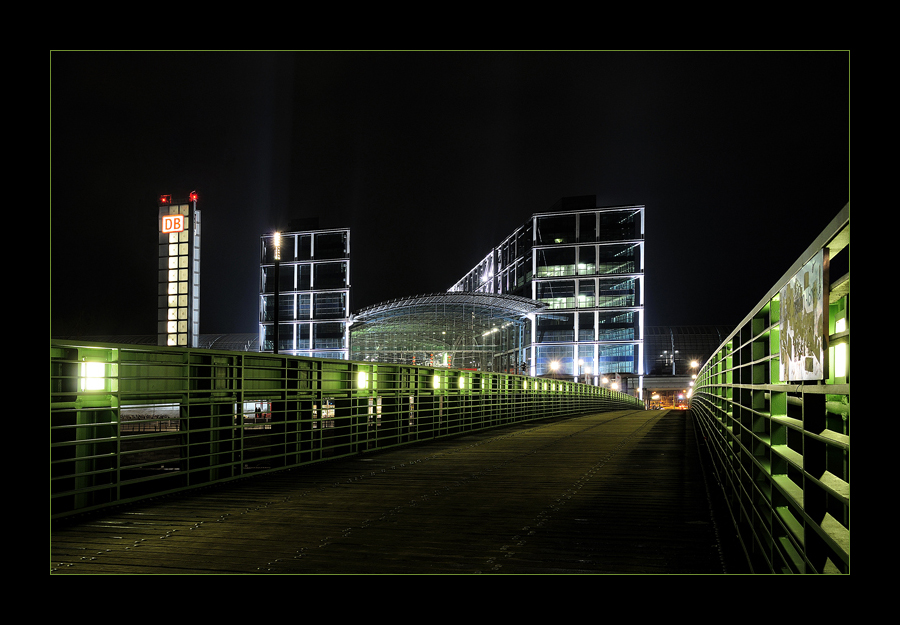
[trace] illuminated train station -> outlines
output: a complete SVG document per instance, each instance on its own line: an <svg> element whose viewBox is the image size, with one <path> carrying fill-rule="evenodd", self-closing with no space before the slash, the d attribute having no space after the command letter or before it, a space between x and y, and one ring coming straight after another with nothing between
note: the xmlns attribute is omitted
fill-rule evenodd
<svg viewBox="0 0 900 625"><path fill-rule="evenodd" d="M535 313L545 308L545 304L512 295L456 292L422 295L400 299L367 308L354 315L351 330L351 360L516 373L523 373L525 365L524 351L530 341L530 328Z"/></svg>
<svg viewBox="0 0 900 625"><path fill-rule="evenodd" d="M584 381L597 386L609 375L630 379L629 389L640 391L640 377L645 374L644 343L644 206L598 207L595 195L562 198L550 208L533 214L443 294L418 295L378 304L351 315L349 305L351 297L349 229L322 230L294 225L288 231L261 236L259 338L260 351L321 358L470 369Z"/></svg>

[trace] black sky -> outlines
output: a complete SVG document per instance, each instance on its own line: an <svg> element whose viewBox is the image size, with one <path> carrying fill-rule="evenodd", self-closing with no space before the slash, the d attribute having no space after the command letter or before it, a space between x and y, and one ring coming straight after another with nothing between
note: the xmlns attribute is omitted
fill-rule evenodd
<svg viewBox="0 0 900 625"><path fill-rule="evenodd" d="M51 335L154 334L156 314L156 197L199 192L202 215L201 333L255 332L259 235L282 228L295 217L319 217L321 227L351 227L353 310L400 296L446 290L516 227L563 196L597 195L600 205L646 204L646 304L648 325L738 324L849 200L849 52L829 52L52 52L51 58Z"/></svg>

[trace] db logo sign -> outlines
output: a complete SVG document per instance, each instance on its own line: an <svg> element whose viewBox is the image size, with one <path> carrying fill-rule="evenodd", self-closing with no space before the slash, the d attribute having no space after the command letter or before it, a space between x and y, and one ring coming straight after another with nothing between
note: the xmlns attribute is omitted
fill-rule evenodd
<svg viewBox="0 0 900 625"><path fill-rule="evenodd" d="M162 233L180 232L184 230L184 217L181 215L166 215L162 217Z"/></svg>

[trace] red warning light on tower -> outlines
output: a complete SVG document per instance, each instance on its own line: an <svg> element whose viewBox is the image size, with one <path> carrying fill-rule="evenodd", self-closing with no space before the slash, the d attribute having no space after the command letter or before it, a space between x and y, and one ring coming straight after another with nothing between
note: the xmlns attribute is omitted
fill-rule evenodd
<svg viewBox="0 0 900 625"><path fill-rule="evenodd" d="M162 204L171 204L171 195L161 195L159 199L159 203Z"/></svg>

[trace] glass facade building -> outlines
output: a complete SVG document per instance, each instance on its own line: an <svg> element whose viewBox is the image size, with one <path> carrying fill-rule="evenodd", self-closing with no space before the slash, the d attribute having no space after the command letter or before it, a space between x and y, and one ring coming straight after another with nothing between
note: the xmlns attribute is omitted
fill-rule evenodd
<svg viewBox="0 0 900 625"><path fill-rule="evenodd" d="M351 328L351 360L512 373L524 373L519 360L528 335L529 319L544 306L532 300L508 295L494 295L483 293L448 292L422 295L395 300L367 308L355 314Z"/></svg>
<svg viewBox="0 0 900 625"><path fill-rule="evenodd" d="M158 242L159 246L158 317L157 344L161 346L198 347L199 328L200 268L200 211L197 206L197 193L191 193L187 199L173 201L170 195L162 195L158 200Z"/></svg>
<svg viewBox="0 0 900 625"><path fill-rule="evenodd" d="M521 358L529 374L538 376L553 375L596 383L599 376L618 373L643 375L644 275L644 206L597 207L595 195L560 199L550 210L537 213L507 237L449 290L514 295L535 300L546 305L545 309L535 314Z"/></svg>
<svg viewBox="0 0 900 625"><path fill-rule="evenodd" d="M260 255L259 334L260 351L321 358L348 359L349 350L350 294L350 229L321 229L268 234L261 237Z"/></svg>

